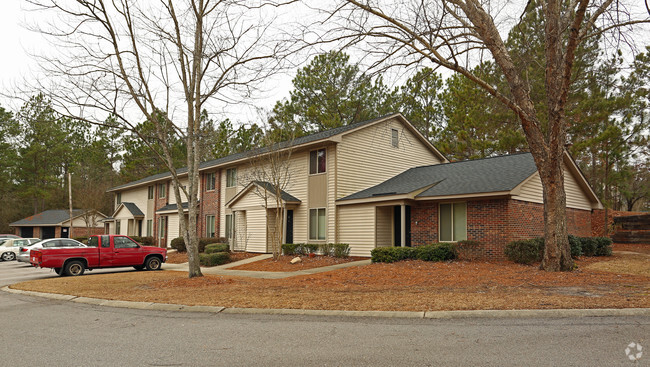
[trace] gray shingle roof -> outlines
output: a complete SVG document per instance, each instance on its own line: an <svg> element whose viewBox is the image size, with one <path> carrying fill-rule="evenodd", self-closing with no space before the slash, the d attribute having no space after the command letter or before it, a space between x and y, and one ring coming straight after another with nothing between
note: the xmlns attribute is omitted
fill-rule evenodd
<svg viewBox="0 0 650 367"><path fill-rule="evenodd" d="M54 226L60 224L60 223L69 219L70 215L68 210L47 210L45 211L26 218L19 220L10 224L10 226ZM73 209L73 217L83 214L83 209Z"/></svg>
<svg viewBox="0 0 650 367"><path fill-rule="evenodd" d="M177 204L167 204L167 205L155 211L158 212L169 211L173 210L177 210ZM184 202L181 204L183 209L187 209L188 207L188 202Z"/></svg>
<svg viewBox="0 0 650 367"><path fill-rule="evenodd" d="M144 216L144 214L138 207L135 203L129 202L122 202L123 205L130 211L133 216Z"/></svg>
<svg viewBox="0 0 650 367"><path fill-rule="evenodd" d="M204 162L200 164L199 169L203 169L243 159L279 148L286 148L313 142L329 138L334 136L380 120L392 116L398 116L398 114L393 113L372 119L320 132L297 138L291 141L285 141L274 145L270 148L259 148L245 152L234 154L221 158ZM118 190L122 188L128 187L147 182L150 182L172 176L170 172L166 172L149 176L144 178L111 188L108 191ZM177 170L177 174L185 174L188 168L184 167Z"/></svg>
<svg viewBox="0 0 650 367"><path fill-rule="evenodd" d="M285 201L286 202L296 202L300 203L302 201L297 198L289 194L283 190L281 190L281 199ZM268 192L275 193L275 186L268 182L262 181L252 181L256 184L265 188Z"/></svg>
<svg viewBox="0 0 650 367"><path fill-rule="evenodd" d="M464 161L412 168L392 178L377 185L340 199L340 201L411 193L420 189L426 189L415 197L429 197L510 191L537 171L532 155L528 153L522 153L475 160Z"/></svg>

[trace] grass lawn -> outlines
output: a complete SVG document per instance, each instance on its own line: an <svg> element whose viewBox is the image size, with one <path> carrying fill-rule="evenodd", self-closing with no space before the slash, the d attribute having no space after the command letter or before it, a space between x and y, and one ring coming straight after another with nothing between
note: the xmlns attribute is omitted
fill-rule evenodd
<svg viewBox="0 0 650 367"><path fill-rule="evenodd" d="M608 258L588 258L577 260L578 270L572 272L552 273L541 271L536 267L508 263L465 262L435 263L409 261L391 264L375 264L310 275L274 280L224 276L207 276L200 278L188 279L185 273L172 271L144 272L132 272L117 274L90 274L86 276L44 279L16 284L11 288L109 299L233 307L363 310L395 310L416 311L439 310L587 308L619 308L650 307L650 257L618 254Z"/></svg>

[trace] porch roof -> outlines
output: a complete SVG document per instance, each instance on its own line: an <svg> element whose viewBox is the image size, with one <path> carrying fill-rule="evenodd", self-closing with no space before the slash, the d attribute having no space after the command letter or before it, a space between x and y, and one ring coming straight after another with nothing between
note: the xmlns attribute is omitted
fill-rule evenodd
<svg viewBox="0 0 650 367"><path fill-rule="evenodd" d="M266 191L271 195L275 197L276 187L272 184L265 181L252 181L243 189L233 197L230 201L226 203L225 207L230 207L236 202L244 196L250 190L254 187L257 187ZM281 200L287 203L298 204L302 201L283 190L280 190Z"/></svg>
<svg viewBox="0 0 650 367"><path fill-rule="evenodd" d="M412 168L377 185L342 198L336 201L343 201L397 196L411 194L412 198L422 198L457 195L484 193L496 193L510 191L537 171L537 169L531 153L522 153L481 159L439 164Z"/></svg>

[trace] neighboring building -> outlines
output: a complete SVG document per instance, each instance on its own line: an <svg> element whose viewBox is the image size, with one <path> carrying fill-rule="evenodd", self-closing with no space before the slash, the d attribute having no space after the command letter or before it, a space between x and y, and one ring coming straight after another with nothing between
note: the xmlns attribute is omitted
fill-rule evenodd
<svg viewBox="0 0 650 367"><path fill-rule="evenodd" d="M504 244L513 239L537 236L543 234L543 213L541 183L530 153L451 163L399 113L295 139L281 146L293 152L287 162L290 179L281 195L285 212L282 237L284 243L349 243L353 256L369 256L372 249L379 246L411 246L441 241L476 240L484 242L486 257L500 258ZM268 252L266 225L268 211L276 211L275 199L266 204L258 192L266 190L274 192L272 185L256 176L255 158L251 151L203 163L200 167L199 210L198 231L201 236L227 237L236 248L254 252ZM116 210L108 226L109 233L153 235L159 245L168 245L179 233L177 204L171 192L170 174L159 174L110 189L115 194ZM591 210L600 208L601 204L568 154L564 162L570 232L587 236L591 231Z"/></svg>
<svg viewBox="0 0 650 367"><path fill-rule="evenodd" d="M72 214L74 218L72 222L73 226L72 234L70 234L70 212L67 210L48 210L9 224L14 228L15 234L25 238L31 238L31 237L44 239L55 238L66 238L85 237L91 235L104 233L104 229L101 225L101 221L107 217L103 214L96 211L86 211L79 209L74 209Z"/></svg>

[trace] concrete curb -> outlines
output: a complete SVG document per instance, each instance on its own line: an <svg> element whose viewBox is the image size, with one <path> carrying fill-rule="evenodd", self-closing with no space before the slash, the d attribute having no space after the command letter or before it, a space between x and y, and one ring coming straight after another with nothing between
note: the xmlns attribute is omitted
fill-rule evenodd
<svg viewBox="0 0 650 367"><path fill-rule="evenodd" d="M592 317L623 316L650 316L650 308L598 309L551 309L529 310L477 310L455 311L365 311L330 310L290 309L234 308L228 308L216 306L195 306L147 302L138 302L82 297L66 295L18 290L5 286L0 289L8 293L32 296L55 300L66 301L92 305L134 309L183 312L193 312L235 314L290 315L323 316L357 317L393 318L446 319L491 318L547 318Z"/></svg>

